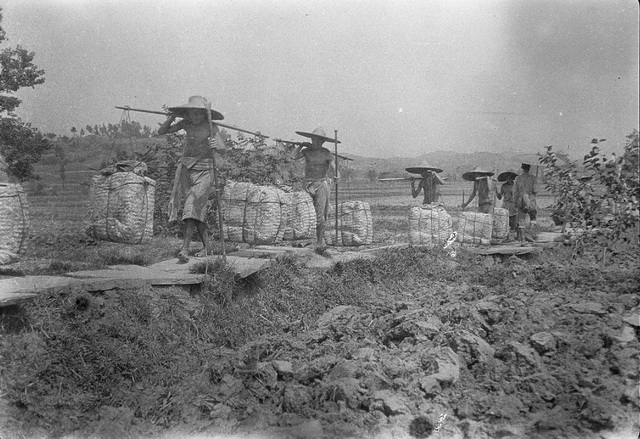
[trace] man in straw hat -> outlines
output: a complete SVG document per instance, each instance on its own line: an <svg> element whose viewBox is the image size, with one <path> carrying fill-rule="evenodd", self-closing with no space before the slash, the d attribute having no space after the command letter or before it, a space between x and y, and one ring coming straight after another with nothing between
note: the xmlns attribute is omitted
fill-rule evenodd
<svg viewBox="0 0 640 439"><path fill-rule="evenodd" d="M523 247L526 239L525 230L527 226L527 219L529 219L531 225L536 225L537 211L536 195L538 191L536 177L529 173L531 165L528 163L521 163L522 173L515 178L514 183L514 197L515 205L518 211L518 218L517 237Z"/></svg>
<svg viewBox="0 0 640 439"><path fill-rule="evenodd" d="M419 166L406 168L406 171L410 173L420 174L422 177L416 189L415 184L415 180L411 180L412 197L416 199L422 189L424 193L423 205L434 203L438 201L440 195L437 186L445 184L443 181L437 174L442 172L442 169L436 168L423 163Z"/></svg>
<svg viewBox="0 0 640 439"><path fill-rule="evenodd" d="M504 201L502 207L508 210L509 218L509 227L511 231L516 231L517 225L517 210L515 206L514 198L513 194L514 180L517 176L516 172L506 171L498 175L498 182L504 182L500 188L500 190L496 190L497 199Z"/></svg>
<svg viewBox="0 0 640 439"><path fill-rule="evenodd" d="M493 172L483 170L477 167L473 170L465 173L461 176L465 180L474 182L473 190L468 200L460 206L464 209L477 195L478 197L478 211L481 213L491 213L493 205L493 182L491 178L494 174Z"/></svg>
<svg viewBox="0 0 640 439"><path fill-rule="evenodd" d="M310 194L313 199L316 215L316 232L317 236L316 247L316 251L320 253L324 252L325 248L324 234L326 221L329 208L330 194L329 185L332 178L337 180L339 178L338 171L334 166L333 157L330 151L322 146L325 141L332 142L336 140L327 137L323 128L319 127L312 132L295 131L299 135L310 138L311 142L307 142L297 145L293 153L293 160L305 158L304 183L304 189Z"/></svg>
<svg viewBox="0 0 640 439"><path fill-rule="evenodd" d="M174 133L184 129L186 135L186 141L184 145L183 153L178 163L172 192L169 204L169 221L176 221L179 207L183 198L182 219L185 224L185 232L182 246L178 254L178 259L182 262L188 261L189 255L189 247L193 234L196 229L203 244L203 250L195 256L201 257L210 253L210 247L207 235L207 227L205 221L207 201L211 192L213 179L214 148L225 146L218 129L214 123L214 135L212 139L208 117L207 100L201 96L191 96L186 104L169 108L170 114L158 130L159 135ZM216 111L211 110L211 117L215 120L223 120L223 115ZM179 121L173 123L176 117L181 117Z"/></svg>

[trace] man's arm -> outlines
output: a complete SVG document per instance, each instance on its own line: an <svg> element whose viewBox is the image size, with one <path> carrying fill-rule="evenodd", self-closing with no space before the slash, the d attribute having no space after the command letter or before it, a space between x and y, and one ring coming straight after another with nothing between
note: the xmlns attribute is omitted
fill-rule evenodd
<svg viewBox="0 0 640 439"><path fill-rule="evenodd" d="M417 188L415 188L415 180L411 180L412 197L415 198L417 198L422 188L422 180L420 180L420 181Z"/></svg>
<svg viewBox="0 0 640 439"><path fill-rule="evenodd" d="M464 203L463 203L461 207L464 208L475 198L477 191L477 185L478 187L477 181L474 181L473 191L472 192L468 200Z"/></svg>
<svg viewBox="0 0 640 439"><path fill-rule="evenodd" d="M330 177L336 180L337 180L340 178L338 170L335 166L335 165L332 159L332 156L330 156L329 167L329 171L330 169L331 173Z"/></svg>
<svg viewBox="0 0 640 439"><path fill-rule="evenodd" d="M303 143L299 143L295 148L292 157L293 160L297 160L303 157L304 157L304 151L302 151L302 147L307 147L309 144L305 142Z"/></svg>
<svg viewBox="0 0 640 439"><path fill-rule="evenodd" d="M162 135L176 132L184 128L185 123L184 119L183 119L172 125L172 123L175 119L177 117L171 114L159 128L158 131L158 135Z"/></svg>

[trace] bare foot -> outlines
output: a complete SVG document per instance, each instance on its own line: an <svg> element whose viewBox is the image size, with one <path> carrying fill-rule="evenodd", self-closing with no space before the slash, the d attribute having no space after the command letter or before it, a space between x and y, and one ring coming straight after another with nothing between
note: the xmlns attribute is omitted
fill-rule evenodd
<svg viewBox="0 0 640 439"><path fill-rule="evenodd" d="M182 250L178 253L177 257L179 261L179 262L184 263L188 262L189 258L188 254L188 250Z"/></svg>

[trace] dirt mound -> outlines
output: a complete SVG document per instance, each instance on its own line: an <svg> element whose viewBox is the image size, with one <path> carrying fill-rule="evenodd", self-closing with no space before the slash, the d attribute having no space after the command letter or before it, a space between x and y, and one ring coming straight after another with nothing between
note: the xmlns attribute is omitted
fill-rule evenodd
<svg viewBox="0 0 640 439"><path fill-rule="evenodd" d="M359 437L366 436L490 438L499 437L601 437L600 433L631 425L640 405L637 389L638 367L639 297L602 291L582 291L579 297L571 290L540 291L527 288L499 295L479 286L434 284L425 289L422 297L372 309L338 305L320 317L313 328L298 337L267 337L247 344L239 351L219 350L207 372L211 390L199 403L213 421L211 427L251 432L256 430L293 437ZM446 295L448 304L433 302Z"/></svg>

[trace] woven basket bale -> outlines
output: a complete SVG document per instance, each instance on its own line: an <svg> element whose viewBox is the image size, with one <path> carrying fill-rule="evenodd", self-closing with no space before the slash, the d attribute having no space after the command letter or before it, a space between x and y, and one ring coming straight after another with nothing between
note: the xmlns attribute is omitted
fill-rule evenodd
<svg viewBox="0 0 640 439"><path fill-rule="evenodd" d="M412 207L409 212L409 243L415 245L426 245L430 246L443 245L449 238L453 232L452 218L441 204L430 204L418 207Z"/></svg>
<svg viewBox="0 0 640 439"><path fill-rule="evenodd" d="M316 214L312 197L305 191L296 191L287 194L291 201L291 206L285 227L283 239L288 240L310 239L314 237L316 232Z"/></svg>
<svg viewBox="0 0 640 439"><path fill-rule="evenodd" d="M338 205L338 241L336 244L336 233L335 229L336 215L335 211L330 212L327 222L327 228L325 231L325 240L328 245L337 245L352 246L367 245L373 243L373 221L369 203L360 201L344 201Z"/></svg>
<svg viewBox="0 0 640 439"><path fill-rule="evenodd" d="M232 242L242 242L257 245L274 244L282 241L286 223L291 207L291 199L284 191L272 186L261 186L250 183L240 182L228 182L224 189L221 199L221 206L223 217L223 231L225 240Z"/></svg>
<svg viewBox="0 0 640 439"><path fill-rule="evenodd" d="M457 231L458 233L458 241L462 243L489 245L492 235L493 222L491 214L486 214L475 212L462 212L459 218Z"/></svg>
<svg viewBox="0 0 640 439"><path fill-rule="evenodd" d="M148 177L144 177L133 172L116 172L110 175L93 175L89 193L89 224L85 230L88 235L97 239L128 244L138 244L147 242L153 237L153 221L155 201L155 190L156 182Z"/></svg>
<svg viewBox="0 0 640 439"><path fill-rule="evenodd" d="M495 208L493 213L492 232L492 240L503 240L509 237L509 210L502 208Z"/></svg>
<svg viewBox="0 0 640 439"><path fill-rule="evenodd" d="M7 263L15 259L15 255L23 251L29 227L29 211L26 194L20 184L0 183L0 250L6 256L1 259Z"/></svg>

